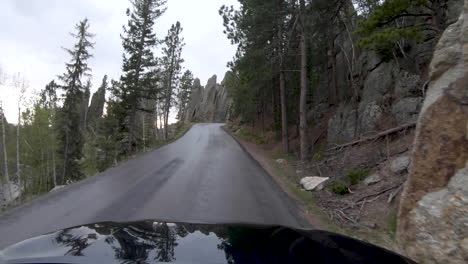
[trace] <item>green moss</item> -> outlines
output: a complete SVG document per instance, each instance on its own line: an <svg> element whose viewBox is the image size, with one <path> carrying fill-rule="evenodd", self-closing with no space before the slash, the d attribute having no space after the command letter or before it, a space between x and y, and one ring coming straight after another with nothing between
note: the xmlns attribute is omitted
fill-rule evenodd
<svg viewBox="0 0 468 264"><path fill-rule="evenodd" d="M366 168L353 168L355 169L350 169L346 174L346 176L349 180L351 185L354 185L358 183L364 179L369 175L370 169Z"/></svg>
<svg viewBox="0 0 468 264"><path fill-rule="evenodd" d="M325 149L322 147L317 147L314 151L313 155L312 156L313 159L317 161L322 161L325 157Z"/></svg>
<svg viewBox="0 0 468 264"><path fill-rule="evenodd" d="M332 192L336 194L343 195L344 195L349 193L349 189L348 187L345 183L337 181L334 181L330 183L329 187Z"/></svg>
<svg viewBox="0 0 468 264"><path fill-rule="evenodd" d="M397 212L394 211L390 213L387 218L387 223L390 234L392 239L395 239L396 232L397 228L397 224L398 220L397 216Z"/></svg>

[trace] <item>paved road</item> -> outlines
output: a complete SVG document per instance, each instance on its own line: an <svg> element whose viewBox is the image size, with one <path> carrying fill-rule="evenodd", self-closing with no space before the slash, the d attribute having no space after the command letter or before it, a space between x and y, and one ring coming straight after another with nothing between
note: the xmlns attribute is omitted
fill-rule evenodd
<svg viewBox="0 0 468 264"><path fill-rule="evenodd" d="M93 177L48 194L22 206L0 215L0 249L30 237L72 226L104 221L131 221L149 219L203 223L255 223L278 224L292 226L303 226L307 223L297 214L298 210L294 203L265 172L261 167L244 152L234 139L221 128L222 124L197 124L183 137L177 141L113 168Z"/></svg>

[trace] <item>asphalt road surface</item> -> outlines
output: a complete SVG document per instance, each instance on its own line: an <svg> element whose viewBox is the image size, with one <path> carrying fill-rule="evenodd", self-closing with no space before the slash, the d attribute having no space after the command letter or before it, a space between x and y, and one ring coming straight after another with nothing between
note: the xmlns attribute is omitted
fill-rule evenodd
<svg viewBox="0 0 468 264"><path fill-rule="evenodd" d="M174 222L215 223L252 223L275 224L291 226L305 226L306 222L299 216L297 207L266 172L240 147L236 141L221 128L222 124L197 124L183 137L175 142L155 150L95 176L43 196L15 209L6 212L0 215L0 249L28 238L72 226L105 221L131 221L151 219Z"/></svg>

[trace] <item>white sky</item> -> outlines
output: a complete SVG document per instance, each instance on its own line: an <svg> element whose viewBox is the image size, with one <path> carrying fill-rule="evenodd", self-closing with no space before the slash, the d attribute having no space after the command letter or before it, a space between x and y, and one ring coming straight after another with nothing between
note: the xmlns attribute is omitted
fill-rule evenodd
<svg viewBox="0 0 468 264"><path fill-rule="evenodd" d="M124 11L131 5L127 0L0 0L0 67L9 75L20 72L25 76L29 83L28 94L41 89L51 80L64 72L64 63L68 61L70 57L60 47L70 48L75 41L68 33L73 31L75 24L86 17L90 20L90 31L97 35L94 39L95 47L93 51L94 57L89 61L93 76L93 92L97 89L104 74L114 79L118 79L121 71L122 53L121 40L122 26L128 22ZM191 70L203 85L212 75L217 74L219 83L227 70L226 65L232 58L235 52L235 47L231 45L223 33L222 19L217 12L222 4L239 6L236 0L168 0L166 13L155 22L155 31L159 39L163 38L173 22L180 21L183 28L183 35L186 45L183 51L184 64L185 68ZM17 106L18 93L11 86L11 79L8 79L6 85L0 86L0 96L8 122L15 122L17 113Z"/></svg>

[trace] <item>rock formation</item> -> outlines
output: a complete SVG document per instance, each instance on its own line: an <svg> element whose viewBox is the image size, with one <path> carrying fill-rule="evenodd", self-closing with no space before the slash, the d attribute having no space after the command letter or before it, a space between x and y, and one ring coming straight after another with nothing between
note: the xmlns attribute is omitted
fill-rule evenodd
<svg viewBox="0 0 468 264"><path fill-rule="evenodd" d="M337 106L335 114L329 119L328 124L321 124L320 127L328 127L327 142L331 144L347 142L365 135L372 134L380 130L390 128L409 123L415 122L421 109L425 89L427 67L431 59L439 33L427 31L427 40L421 43L412 42L405 45L406 55L398 58L398 61L384 59L373 51L353 49L353 43L344 32L337 36L335 47L344 47L337 51L336 58L337 67L335 76L337 84L338 96L341 103ZM332 66L328 66L320 70L319 75L324 77L314 86L314 105L319 105L327 103L333 75ZM443 24L449 24L455 22L459 16L463 0L448 0L446 3L447 9L440 11L445 13ZM320 119L316 118L310 122L318 125ZM347 58L354 63L350 63L345 57L353 56L357 54L352 58ZM317 112L317 109L311 109L311 112ZM351 75L346 75L351 70Z"/></svg>
<svg viewBox="0 0 468 264"><path fill-rule="evenodd" d="M195 79L189 103L188 104L185 119L186 121L197 122L224 122L228 117L229 110L231 105L231 100L224 85L224 81L220 84L218 84L216 75L215 75L209 79L205 87L201 86L199 79ZM229 72L225 74L228 76Z"/></svg>
<svg viewBox="0 0 468 264"><path fill-rule="evenodd" d="M457 22L448 27L438 42L430 67L430 82L417 125L409 177L406 183L400 205L398 231L398 239L408 256L422 263L468 263L468 0L465 0L463 10Z"/></svg>
<svg viewBox="0 0 468 264"><path fill-rule="evenodd" d="M105 87L100 87L92 96L91 102L89 108L88 107L87 122L88 128L94 131L97 129L97 124L98 120L102 117L104 108L105 100Z"/></svg>

